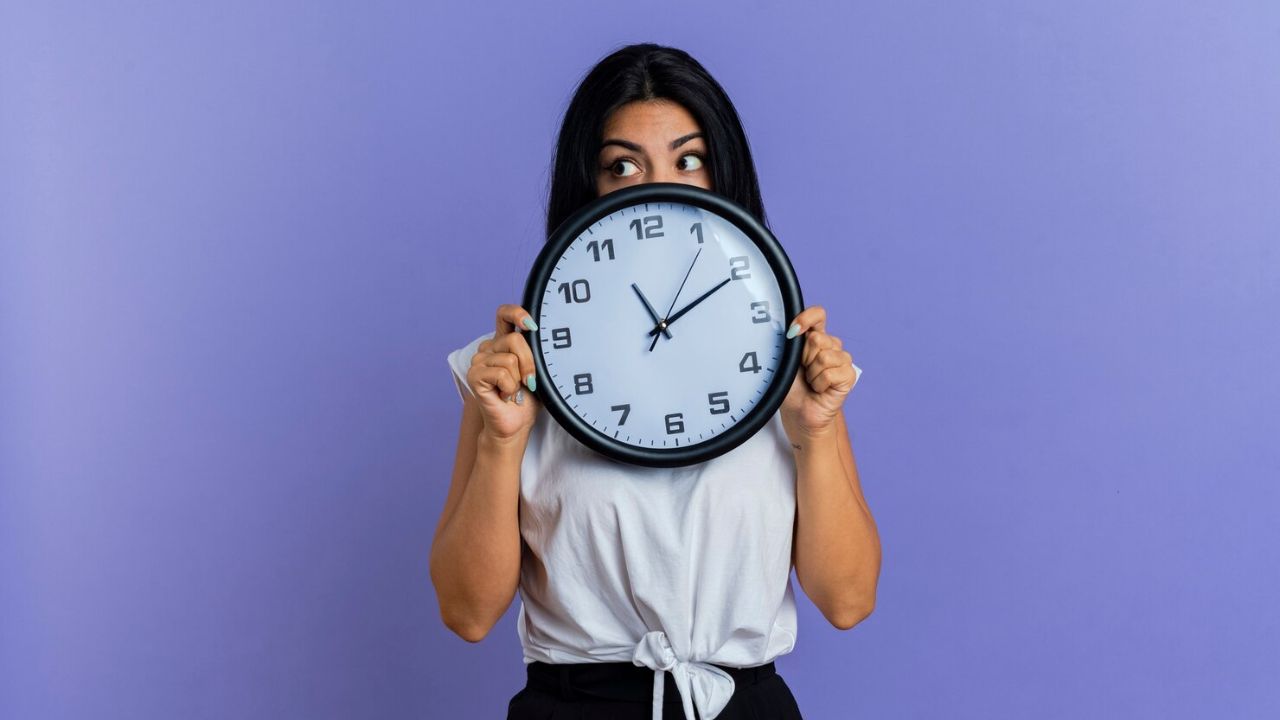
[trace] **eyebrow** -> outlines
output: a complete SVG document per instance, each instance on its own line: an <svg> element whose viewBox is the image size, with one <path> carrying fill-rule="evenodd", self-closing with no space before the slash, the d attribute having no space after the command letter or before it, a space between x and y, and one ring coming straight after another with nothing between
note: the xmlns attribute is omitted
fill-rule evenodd
<svg viewBox="0 0 1280 720"><path fill-rule="evenodd" d="M601 149L610 145L617 145L635 152L642 152L642 147L629 141L616 138L611 138L605 140L602 144ZM695 131L676 139L670 144L670 148L674 150L692 139L703 137L703 133L699 131Z"/></svg>

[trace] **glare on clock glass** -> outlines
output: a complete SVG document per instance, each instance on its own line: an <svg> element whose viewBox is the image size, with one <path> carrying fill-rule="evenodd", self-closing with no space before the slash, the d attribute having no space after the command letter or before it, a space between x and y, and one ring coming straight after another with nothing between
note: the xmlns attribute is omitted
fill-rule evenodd
<svg viewBox="0 0 1280 720"><path fill-rule="evenodd" d="M780 287L762 252L735 225L715 214L683 203L648 203L621 209L595 223L572 242L557 261L546 286L539 317L539 339L552 386L574 412L599 433L630 445L654 449L684 447L705 442L733 427L762 398L781 359L786 321ZM665 334L653 332L661 318L672 318Z"/></svg>

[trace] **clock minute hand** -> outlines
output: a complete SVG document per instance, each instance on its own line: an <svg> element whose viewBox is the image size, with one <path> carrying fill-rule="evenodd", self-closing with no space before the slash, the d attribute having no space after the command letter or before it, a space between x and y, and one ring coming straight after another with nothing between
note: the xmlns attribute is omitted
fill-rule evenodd
<svg viewBox="0 0 1280 720"><path fill-rule="evenodd" d="M636 283L632 283L631 287L639 298L655 325L661 324L661 320L657 315L656 310L653 308ZM669 339L672 337L670 333L664 327L663 334Z"/></svg>
<svg viewBox="0 0 1280 720"><path fill-rule="evenodd" d="M730 282L732 278L726 278L709 290L694 300L674 314L667 318L662 327L668 327L694 307ZM659 330L656 328L650 332L649 335L656 335Z"/></svg>

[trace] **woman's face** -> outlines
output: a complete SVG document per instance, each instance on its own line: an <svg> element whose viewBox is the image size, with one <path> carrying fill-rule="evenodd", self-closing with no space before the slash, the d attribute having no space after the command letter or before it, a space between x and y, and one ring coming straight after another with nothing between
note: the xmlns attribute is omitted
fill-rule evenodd
<svg viewBox="0 0 1280 720"><path fill-rule="evenodd" d="M602 196L620 188L643 183L656 182L684 183L712 190L706 142L694 117L680 104L668 100L632 101L622 106L610 115L604 126L597 175L597 194Z"/></svg>

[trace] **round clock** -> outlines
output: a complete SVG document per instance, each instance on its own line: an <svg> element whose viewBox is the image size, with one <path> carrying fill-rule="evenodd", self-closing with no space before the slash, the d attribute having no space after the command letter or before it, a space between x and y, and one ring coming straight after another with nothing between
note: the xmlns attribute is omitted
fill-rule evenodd
<svg viewBox="0 0 1280 720"><path fill-rule="evenodd" d="M787 323L804 308L793 268L777 240L755 217L727 198L687 184L648 183L617 190L595 200L563 222L538 255L525 287L524 305L540 329L526 332L539 381L539 395L550 415L577 440L610 458L642 466L671 467L703 462L732 450L757 432L780 407L799 366L803 342L786 338Z"/></svg>

